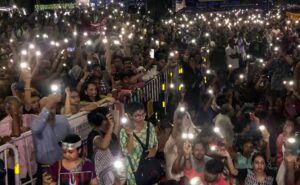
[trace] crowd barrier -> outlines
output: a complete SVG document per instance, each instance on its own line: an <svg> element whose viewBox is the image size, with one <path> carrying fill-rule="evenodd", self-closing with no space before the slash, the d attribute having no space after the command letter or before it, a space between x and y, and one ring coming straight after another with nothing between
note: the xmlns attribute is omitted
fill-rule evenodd
<svg viewBox="0 0 300 185"><path fill-rule="evenodd" d="M20 173L19 158L19 154L17 148L12 144L8 144L8 143L1 146L0 147L0 153L1 157L4 161L4 168L6 172L4 179L5 184L8 184L8 164L8 159L10 154L11 156L11 151L14 158L15 164L13 170L14 168L15 177L14 175L15 181L15 185L20 185ZM0 180L4 180L3 179L0 179ZM2 184L3 182L0 181Z"/></svg>
<svg viewBox="0 0 300 185"><path fill-rule="evenodd" d="M10 148L13 152L13 155L7 156L5 152L3 153L5 154L3 158L5 165L5 169L15 169L15 177L16 185L28 185L26 184L35 185L35 180L34 176L37 170L37 164L35 156L35 150L33 142L31 130L26 132L22 133L20 137L12 139L9 144L7 144L0 146L0 152L6 151ZM130 98L129 97L129 102L135 101L139 102L144 103L150 100L154 102L158 102L161 100L162 94L165 90L165 85L167 77L167 72L146 82L144 87L133 92ZM88 135L92 128L88 123L87 116L87 112L83 112L70 116L72 117L67 118L74 133L78 134L83 139L84 147L84 151L86 151L86 144ZM115 122L119 122L120 115L123 113L122 110L123 105L117 106L115 105L113 109ZM20 179L24 178L26 177L30 179L26 183L21 183ZM11 160L7 160L13 156L14 158ZM6 178L6 184L8 184L7 181L7 175Z"/></svg>

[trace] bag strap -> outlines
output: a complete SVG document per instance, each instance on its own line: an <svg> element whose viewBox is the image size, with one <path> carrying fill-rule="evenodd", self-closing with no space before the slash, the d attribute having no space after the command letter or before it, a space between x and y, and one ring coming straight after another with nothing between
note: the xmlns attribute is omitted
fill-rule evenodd
<svg viewBox="0 0 300 185"><path fill-rule="evenodd" d="M145 151L146 150L147 150L149 145L150 133L150 124L151 123L147 122L147 130L146 143L146 147L145 145L135 133L133 133L133 135ZM133 164L131 158L128 156L127 156L130 167L131 168L133 172L135 172Z"/></svg>
<svg viewBox="0 0 300 185"><path fill-rule="evenodd" d="M146 142L146 146L134 132L133 134L134 138L138 141L141 146L142 146L143 150L147 150L149 146L150 132L150 125L148 121L147 124L147 129Z"/></svg>

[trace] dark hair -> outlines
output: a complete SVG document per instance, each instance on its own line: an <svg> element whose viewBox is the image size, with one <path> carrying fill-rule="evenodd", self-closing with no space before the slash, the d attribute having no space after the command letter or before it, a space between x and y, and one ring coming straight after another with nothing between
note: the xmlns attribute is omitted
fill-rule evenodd
<svg viewBox="0 0 300 185"><path fill-rule="evenodd" d="M253 164L255 159L258 157L262 157L264 160L266 164L267 162L267 161L265 157L262 153L258 152L256 153L252 156L252 164Z"/></svg>
<svg viewBox="0 0 300 185"><path fill-rule="evenodd" d="M224 103L221 107L220 113L224 115L225 114L229 113L231 109L231 105L227 103L225 105Z"/></svg>
<svg viewBox="0 0 300 185"><path fill-rule="evenodd" d="M61 142L73 144L78 142L81 141L81 137L79 135L75 134L70 134L66 136L66 138ZM76 149L80 149L82 146L81 144L81 146Z"/></svg>
<svg viewBox="0 0 300 185"><path fill-rule="evenodd" d="M22 103L19 98L18 98L14 96L9 96L7 97L6 97L3 104L4 104L5 108L9 108L12 103L15 102L19 104L20 105L22 105Z"/></svg>
<svg viewBox="0 0 300 185"><path fill-rule="evenodd" d="M130 115L133 115L133 113L139 110L145 110L144 105L140 103L136 102L132 102L132 103L127 104L125 107L126 112Z"/></svg>
<svg viewBox="0 0 300 185"><path fill-rule="evenodd" d="M209 173L216 175L222 173L224 169L224 164L221 160L217 159L212 159L208 161L205 165L205 170Z"/></svg>
<svg viewBox="0 0 300 185"><path fill-rule="evenodd" d="M95 127L97 127L101 126L104 120L107 120L106 115L109 113L109 109L105 107L99 107L89 113L87 116L89 124L90 124Z"/></svg>
<svg viewBox="0 0 300 185"><path fill-rule="evenodd" d="M198 144L202 145L205 150L206 150L206 145L201 139L197 137L198 138L194 139L192 147L193 151L194 150L196 145Z"/></svg>
<svg viewBox="0 0 300 185"><path fill-rule="evenodd" d="M42 97L40 93L36 91L32 91L31 93L31 97L37 97L41 98Z"/></svg>
<svg viewBox="0 0 300 185"><path fill-rule="evenodd" d="M223 105L227 103L228 103L228 101L225 95L219 95L221 96L217 96L216 100L216 104L221 107Z"/></svg>

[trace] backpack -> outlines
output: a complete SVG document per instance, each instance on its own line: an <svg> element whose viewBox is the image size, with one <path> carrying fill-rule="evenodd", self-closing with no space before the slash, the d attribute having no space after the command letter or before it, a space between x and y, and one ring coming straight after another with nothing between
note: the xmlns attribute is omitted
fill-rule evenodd
<svg viewBox="0 0 300 185"><path fill-rule="evenodd" d="M130 157L128 157L128 160L131 168L134 173L135 179L137 185L151 185L156 183L160 181L163 176L164 178L165 174L164 166L162 162L163 161L161 161L155 157L150 158L146 158L148 154L146 151L148 150L149 142L150 128L150 124L148 121L147 126L146 146L145 144L141 142L140 138L135 134L133 134L134 137L139 143L142 147L143 148L143 152L140 159L139 165L136 171L134 171L134 168Z"/></svg>

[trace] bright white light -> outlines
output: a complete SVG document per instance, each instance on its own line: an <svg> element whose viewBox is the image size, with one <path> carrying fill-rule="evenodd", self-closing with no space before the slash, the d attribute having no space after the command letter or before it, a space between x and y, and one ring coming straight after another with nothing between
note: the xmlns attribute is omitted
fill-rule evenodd
<svg viewBox="0 0 300 185"><path fill-rule="evenodd" d="M213 131L216 133L220 133L220 128L218 127L214 127Z"/></svg>
<svg viewBox="0 0 300 185"><path fill-rule="evenodd" d="M187 138L188 136L189 141L190 140L194 139L194 134L192 133L188 133Z"/></svg>
<svg viewBox="0 0 300 185"><path fill-rule="evenodd" d="M77 36L78 34L75 30L73 33L73 36Z"/></svg>
<svg viewBox="0 0 300 185"><path fill-rule="evenodd" d="M14 40L12 39L10 39L10 43L13 43Z"/></svg>
<svg viewBox="0 0 300 185"><path fill-rule="evenodd" d="M187 133L183 133L182 136L183 139L187 139L188 138L188 134Z"/></svg>
<svg viewBox="0 0 300 185"><path fill-rule="evenodd" d="M41 52L40 51L36 51L36 56L41 56Z"/></svg>
<svg viewBox="0 0 300 185"><path fill-rule="evenodd" d="M27 55L27 51L26 50L22 50L21 53L23 55Z"/></svg>
<svg viewBox="0 0 300 185"><path fill-rule="evenodd" d="M240 74L239 77L240 79L244 79L244 75L242 74Z"/></svg>
<svg viewBox="0 0 300 185"><path fill-rule="evenodd" d="M186 111L185 110L185 107L182 106L178 109L182 112Z"/></svg>
<svg viewBox="0 0 300 185"><path fill-rule="evenodd" d="M26 62L21 62L20 65L21 69L29 68L28 67L28 63Z"/></svg>
<svg viewBox="0 0 300 185"><path fill-rule="evenodd" d="M56 47L59 47L60 45L59 41L58 43L57 41L55 44Z"/></svg>
<svg viewBox="0 0 300 185"><path fill-rule="evenodd" d="M84 31L83 36L87 37L89 35L87 34L89 33L85 32Z"/></svg>
<svg viewBox="0 0 300 185"><path fill-rule="evenodd" d="M217 146L213 145L214 146L210 146L210 150L212 151L216 151L217 150Z"/></svg>
<svg viewBox="0 0 300 185"><path fill-rule="evenodd" d="M170 87L172 90L175 86L174 83L170 83Z"/></svg>
<svg viewBox="0 0 300 185"><path fill-rule="evenodd" d="M59 85L55 84L52 84L51 87L51 91L54 92L58 92L59 88Z"/></svg>
<svg viewBox="0 0 300 185"><path fill-rule="evenodd" d="M170 57L174 57L174 52L171 52L170 55Z"/></svg>
<svg viewBox="0 0 300 185"><path fill-rule="evenodd" d="M121 123L124 124L126 124L128 122L128 118L124 116L121 118Z"/></svg>
<svg viewBox="0 0 300 185"><path fill-rule="evenodd" d="M114 167L117 169L123 168L124 166L124 165L121 160L116 160L114 163Z"/></svg>
<svg viewBox="0 0 300 185"><path fill-rule="evenodd" d="M206 70L207 75L208 74L211 74L211 70L207 69L209 70Z"/></svg>
<svg viewBox="0 0 300 185"><path fill-rule="evenodd" d="M48 38L48 35L47 34L43 34L43 38Z"/></svg>
<svg viewBox="0 0 300 185"><path fill-rule="evenodd" d="M292 137L291 137L287 139L288 143L292 144L296 143L296 139Z"/></svg>
<svg viewBox="0 0 300 185"><path fill-rule="evenodd" d="M36 48L35 47L35 45L33 44L29 44L29 48L32 49Z"/></svg>
<svg viewBox="0 0 300 185"><path fill-rule="evenodd" d="M66 37L64 40L64 43L68 43L69 41Z"/></svg>
<svg viewBox="0 0 300 185"><path fill-rule="evenodd" d="M279 47L274 47L274 51L279 51Z"/></svg>
<svg viewBox="0 0 300 185"><path fill-rule="evenodd" d="M108 42L107 38L105 38L101 41L105 44Z"/></svg>
<svg viewBox="0 0 300 185"><path fill-rule="evenodd" d="M121 44L119 40L115 40L112 42L116 45L120 45Z"/></svg>
<svg viewBox="0 0 300 185"><path fill-rule="evenodd" d="M208 89L208 93L211 94L213 94L213 90L212 89Z"/></svg>
<svg viewBox="0 0 300 185"><path fill-rule="evenodd" d="M88 65L91 65L93 63L91 61L87 61Z"/></svg>
<svg viewBox="0 0 300 185"><path fill-rule="evenodd" d="M86 43L86 45L92 45L92 41L90 40L89 39Z"/></svg>
<svg viewBox="0 0 300 185"><path fill-rule="evenodd" d="M287 81L283 81L283 84L286 85L287 83Z"/></svg>
<svg viewBox="0 0 300 185"><path fill-rule="evenodd" d="M211 35L209 33L205 33L205 37L209 37Z"/></svg>
<svg viewBox="0 0 300 185"><path fill-rule="evenodd" d="M263 125L260 125L259 128L261 131L265 130L267 128Z"/></svg>
<svg viewBox="0 0 300 185"><path fill-rule="evenodd" d="M292 86L294 85L294 81L289 81L289 85Z"/></svg>

